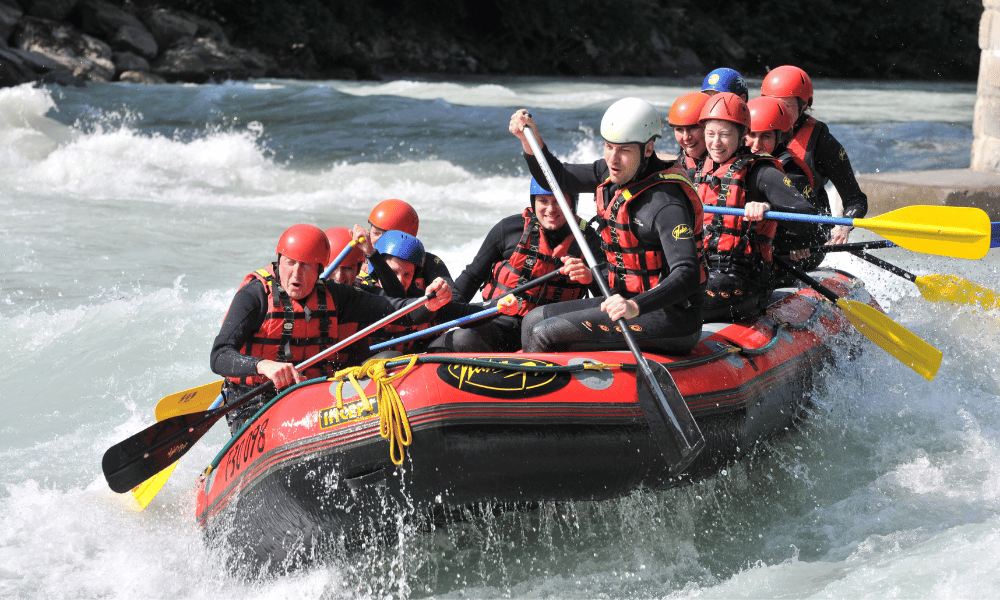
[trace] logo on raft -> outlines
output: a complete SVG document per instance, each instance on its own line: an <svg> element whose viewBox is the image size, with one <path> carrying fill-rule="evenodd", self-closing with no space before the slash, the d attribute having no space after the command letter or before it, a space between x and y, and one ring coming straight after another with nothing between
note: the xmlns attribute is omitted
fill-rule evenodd
<svg viewBox="0 0 1000 600"><path fill-rule="evenodd" d="M348 404L344 404L341 408L331 407L319 411L319 424L322 429L333 427L345 423L364 419L378 415L378 402L376 398L370 397L369 399L371 410L367 410L365 403L361 400Z"/></svg>
<svg viewBox="0 0 1000 600"><path fill-rule="evenodd" d="M505 368L494 368L456 364L442 364L437 369L437 375L445 383L457 389L477 395L503 399L519 399L540 396L560 390L568 384L571 378L567 373L518 371ZM547 361L509 357L503 358L491 357L487 358L483 357L476 360L515 366L561 366Z"/></svg>

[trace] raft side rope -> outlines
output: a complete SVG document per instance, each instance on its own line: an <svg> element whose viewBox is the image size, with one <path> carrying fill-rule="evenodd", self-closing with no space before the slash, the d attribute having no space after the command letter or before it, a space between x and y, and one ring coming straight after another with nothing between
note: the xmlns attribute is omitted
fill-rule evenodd
<svg viewBox="0 0 1000 600"><path fill-rule="evenodd" d="M338 410L343 408L342 390L345 380L350 381L362 399L366 411L371 412L372 408L370 400L363 390L357 379L369 378L377 387L375 399L378 406L380 419L379 430L380 436L388 440L390 445L390 457L395 465L402 465L405 455L404 448L412 443L412 431L401 399L392 382L404 377L418 362L419 356L415 354L393 359L372 359L356 367L351 367L338 371L331 380L338 380L336 391L336 406ZM403 364L405 368L389 376L387 365L390 361L396 366Z"/></svg>

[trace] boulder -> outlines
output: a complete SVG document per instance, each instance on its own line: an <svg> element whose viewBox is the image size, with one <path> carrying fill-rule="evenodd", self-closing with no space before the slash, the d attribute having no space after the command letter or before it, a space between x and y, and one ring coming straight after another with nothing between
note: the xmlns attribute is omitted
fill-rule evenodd
<svg viewBox="0 0 1000 600"><path fill-rule="evenodd" d="M112 58L115 68L116 75L128 71L142 71L147 72L151 70L149 62L144 58L131 52L125 51L121 52L115 52Z"/></svg>
<svg viewBox="0 0 1000 600"><path fill-rule="evenodd" d="M91 36L79 32L67 25L27 16L20 23L12 38L14 45L23 50L36 52L67 67L73 75L87 81L111 81L115 72L114 65L111 60L112 50L108 44Z"/></svg>
<svg viewBox="0 0 1000 600"><path fill-rule="evenodd" d="M133 52L149 59L155 58L159 52L159 48L152 34L144 27L137 27L130 25L123 25L109 40L112 46L117 50Z"/></svg>
<svg viewBox="0 0 1000 600"><path fill-rule="evenodd" d="M37 73L27 65L12 49L0 48L0 87L9 87L14 86L37 79Z"/></svg>
<svg viewBox="0 0 1000 600"><path fill-rule="evenodd" d="M141 13L142 19L161 49L169 48L179 41L185 39L194 39L198 31L198 23L177 12L162 8L155 8Z"/></svg>
<svg viewBox="0 0 1000 600"><path fill-rule="evenodd" d="M0 47L6 46L15 26L23 15L23 11L18 7L0 2Z"/></svg>
<svg viewBox="0 0 1000 600"><path fill-rule="evenodd" d="M161 55L153 64L153 72L170 81L204 82L210 79L218 81L229 79L245 79L250 76L250 70L240 59L240 51L230 45L211 38L197 38L189 41L181 41Z"/></svg>
<svg viewBox="0 0 1000 600"><path fill-rule="evenodd" d="M155 58L159 51L157 43L153 35L137 17L103 0L80 0L75 10L74 14L83 32L109 42L117 49L136 53L148 59Z"/></svg>
<svg viewBox="0 0 1000 600"><path fill-rule="evenodd" d="M78 0L26 0L23 5L27 15L55 21L65 20L77 4Z"/></svg>
<svg viewBox="0 0 1000 600"><path fill-rule="evenodd" d="M143 84L162 84L167 83L165 79L155 74L145 71L124 71L119 76L119 80L125 82Z"/></svg>

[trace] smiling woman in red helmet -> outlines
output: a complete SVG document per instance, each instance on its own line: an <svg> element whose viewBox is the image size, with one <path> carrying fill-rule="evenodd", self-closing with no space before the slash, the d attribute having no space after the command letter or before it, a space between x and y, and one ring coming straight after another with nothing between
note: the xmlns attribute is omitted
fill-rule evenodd
<svg viewBox="0 0 1000 600"><path fill-rule="evenodd" d="M524 317L522 325L522 344L525 351L604 349L625 348L624 339L615 329L618 318L627 318L638 345L686 354L700 338L705 269L701 253L701 205L684 170L659 158L654 151L655 139L662 135L662 123L655 108L639 98L624 98L607 109L601 123L604 158L589 164L563 164L548 151L528 111L520 110L512 115L508 130L520 139L532 175L541 182L545 177L526 139L524 127L531 127L561 189L567 193L594 193L603 252L608 261L608 284L617 293L608 299L594 298L539 306Z"/></svg>
<svg viewBox="0 0 1000 600"><path fill-rule="evenodd" d="M405 289L401 287L384 260L373 246L386 231L396 230L417 238L419 227L419 218L414 208L406 202L398 199L389 199L378 203L369 215L369 228L354 225L354 236L356 240L363 236L365 240L357 245L364 253L369 262L362 267L361 278L362 282L368 285L379 285L384 289L386 294L393 297L421 296L427 283L440 277L453 287L454 282L447 267L441 258L429 252L424 252L424 261L422 265L418 265L410 287Z"/></svg>
<svg viewBox="0 0 1000 600"><path fill-rule="evenodd" d="M750 111L741 98L733 93L720 93L710 98L703 108L700 119L705 128L706 144L709 156L694 178L703 204L745 209L746 217L739 217L705 213L704 218L707 257L710 269L704 313L705 321L734 321L756 316L766 305L772 290L772 244L777 225L775 221L762 219L763 212L770 210L816 214L815 210L792 185L781 170L778 162L768 155L752 154L745 144L745 139L751 128Z"/></svg>
<svg viewBox="0 0 1000 600"><path fill-rule="evenodd" d="M280 390L298 382L329 373L338 368L357 363L368 356L366 341L361 340L300 373L293 366L314 356L343 338L401 308L406 302L369 294L351 286L318 280L318 276L329 259L331 248L327 235L317 227L305 223L291 227L283 233L276 247L277 261L246 276L233 299L211 351L211 369L226 378L225 387L227 398L234 398L269 379L274 382L275 388L239 409L226 414L230 427L234 431ZM435 280L426 290L437 294L427 305L399 319L404 323L419 323L432 319L433 313L451 300L451 290L443 280Z"/></svg>
<svg viewBox="0 0 1000 600"><path fill-rule="evenodd" d="M795 170L803 176L792 179L800 191L808 188L815 193L805 194L821 214L831 215L830 201L825 189L827 183L832 182L840 195L844 211L843 217L862 218L868 213L867 196L860 189L848 156L843 147L830 132L828 126L807 114L813 103L813 85L809 76L799 67L785 65L771 70L763 79L761 91L762 96L778 98L784 103L792 118L792 126L785 142L774 152L790 174ZM798 235L778 236L778 252L827 243L836 244L847 243L851 227L813 225L810 229ZM820 254L807 263L806 267L818 265L821 259Z"/></svg>

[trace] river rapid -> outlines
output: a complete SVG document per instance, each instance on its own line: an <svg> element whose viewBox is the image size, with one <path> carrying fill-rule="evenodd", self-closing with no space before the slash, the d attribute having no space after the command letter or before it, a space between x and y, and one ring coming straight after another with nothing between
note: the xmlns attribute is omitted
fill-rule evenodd
<svg viewBox="0 0 1000 600"><path fill-rule="evenodd" d="M629 94L648 99L665 115L674 98L697 87L696 81L519 79L450 81L401 79L382 83L267 81L199 85L147 86L96 84L83 88L0 88L0 240L6 266L0 276L0 362L0 597L7 598L535 598L990 598L1000 586L1000 381L1000 313L924 301L911 283L854 259L831 255L830 264L859 275L892 318L945 352L943 367L929 383L866 340L862 360L843 361L826 373L811 392L814 407L807 422L714 478L675 491L636 494L616 501L543 506L538 512L481 517L441 532L406 531L389 546L271 580L240 580L223 573L218 549L206 546L194 520L193 488L199 474L226 440L226 427L218 425L189 452L149 509L137 513L107 487L99 464L105 449L152 423L155 403L168 394L217 380L208 367L208 351L241 277L271 260L279 233L298 221L327 227L365 222L374 203L393 196L411 202L421 215L421 239L458 275L494 222L526 206L528 177L518 143L506 130L513 109L530 108L548 145L565 161L593 161L601 155L597 130L604 108ZM813 111L844 144L858 173L968 167L975 85L820 81ZM877 254L918 274L955 274L997 291L998 252L975 262L888 249ZM670 133L657 150L674 151ZM583 215L594 214L585 196Z"/></svg>

